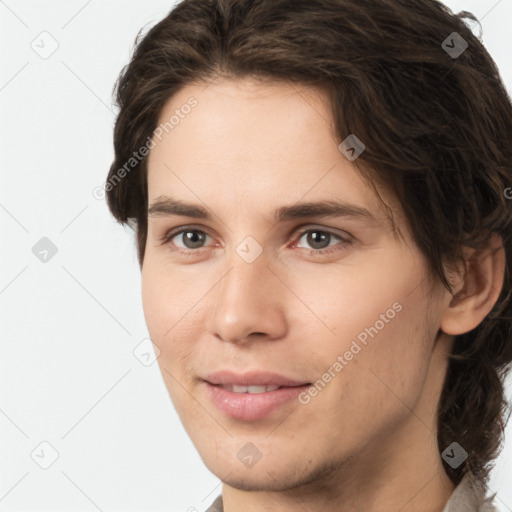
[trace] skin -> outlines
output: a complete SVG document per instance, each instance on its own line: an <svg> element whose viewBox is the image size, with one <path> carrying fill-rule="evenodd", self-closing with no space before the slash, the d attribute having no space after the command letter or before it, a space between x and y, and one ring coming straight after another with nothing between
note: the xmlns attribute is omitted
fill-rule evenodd
<svg viewBox="0 0 512 512"><path fill-rule="evenodd" d="M413 242L401 207L385 190L380 190L405 238L397 240L380 204L351 161L339 151L327 98L317 90L284 83L261 82L248 78L236 81L220 78L209 84L189 84L171 98L160 113L163 123L193 95L199 104L151 149L148 164L148 197L150 206L166 196L203 206L213 215L213 220L158 214L148 216L148 235L142 271L142 292L145 317L152 340L160 351L158 362L169 393L184 426L207 467L221 479L225 512L274 510L287 511L441 511L455 488L443 469L436 439L436 411L454 335L474 329L491 309L500 291L504 266L503 251L485 254L466 251L471 264L466 275L454 268L451 275L456 297L430 279L426 261ZM314 382L350 348L352 341L397 302L403 307L307 405L294 400L262 420L250 422L227 418L211 401L201 378L216 370L230 369L240 374L252 370L273 371L301 381ZM320 200L346 201L369 210L376 219L307 217L275 223L273 214L281 206ZM248 236L254 237L263 252L251 264L243 260L235 249ZM241 463L236 453L249 441L261 451L261 459L251 468ZM207 234L202 244L191 245L182 234L161 242L174 229L186 226ZM307 234L318 230L331 233L322 244ZM312 229L301 236L300 229Z"/></svg>

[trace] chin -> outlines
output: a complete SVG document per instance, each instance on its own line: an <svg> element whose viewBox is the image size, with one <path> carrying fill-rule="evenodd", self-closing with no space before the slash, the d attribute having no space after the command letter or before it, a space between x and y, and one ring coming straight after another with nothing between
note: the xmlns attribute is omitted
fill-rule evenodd
<svg viewBox="0 0 512 512"><path fill-rule="evenodd" d="M249 491L254 492L258 491L273 492L282 492L295 487L299 486L302 482L295 481L291 473L285 476L278 474L273 471L260 470L259 473L247 474L242 476L234 471L224 478L223 482L233 488L244 491Z"/></svg>

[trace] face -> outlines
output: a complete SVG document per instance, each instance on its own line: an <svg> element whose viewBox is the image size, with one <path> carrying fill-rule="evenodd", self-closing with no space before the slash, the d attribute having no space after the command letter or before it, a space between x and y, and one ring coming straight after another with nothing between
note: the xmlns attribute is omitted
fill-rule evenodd
<svg viewBox="0 0 512 512"><path fill-rule="evenodd" d="M393 464L398 468L404 442L420 457L424 444L432 450L435 410L445 368L443 358L436 358L441 307L431 296L426 262L413 243L401 209L387 192L378 190L392 210L405 239L397 239L378 199L355 167L338 148L327 98L318 90L281 83L261 83L248 79L236 81L218 80L208 85L188 85L170 99L161 113L160 122L165 123L174 114L179 121L155 138L148 162L148 233L142 272L143 309L151 338L160 351L158 362L169 393L184 426L207 467L229 485L246 490L280 490L324 481L334 469L355 475L359 471L378 471Z"/></svg>

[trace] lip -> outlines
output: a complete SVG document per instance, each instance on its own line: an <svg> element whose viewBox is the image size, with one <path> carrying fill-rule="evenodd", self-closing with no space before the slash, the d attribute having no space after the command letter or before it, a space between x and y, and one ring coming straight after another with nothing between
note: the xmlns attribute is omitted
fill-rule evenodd
<svg viewBox="0 0 512 512"><path fill-rule="evenodd" d="M266 418L278 409L283 407L298 397L312 383L307 383L288 378L272 372L250 372L242 375L227 371L219 371L210 375L203 381L212 402L222 413L231 418L247 421L257 421ZM238 393L224 389L220 385L236 385L247 386L266 385L283 386L279 389L256 394Z"/></svg>
<svg viewBox="0 0 512 512"><path fill-rule="evenodd" d="M202 380L214 385L228 385L251 386L268 386L270 385L288 387L293 387L302 386L310 383L303 381L295 380L276 373L265 371L253 371L242 374L237 374L228 370L221 370L210 374Z"/></svg>

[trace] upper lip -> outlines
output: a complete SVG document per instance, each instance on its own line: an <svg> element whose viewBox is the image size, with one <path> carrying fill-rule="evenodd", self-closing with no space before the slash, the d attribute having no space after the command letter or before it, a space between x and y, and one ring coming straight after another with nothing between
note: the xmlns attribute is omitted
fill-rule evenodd
<svg viewBox="0 0 512 512"><path fill-rule="evenodd" d="M265 371L253 371L242 374L237 374L228 370L221 370L210 374L203 380L215 385L222 385L257 386L277 386L294 387L309 384L307 381L291 379L276 373Z"/></svg>

